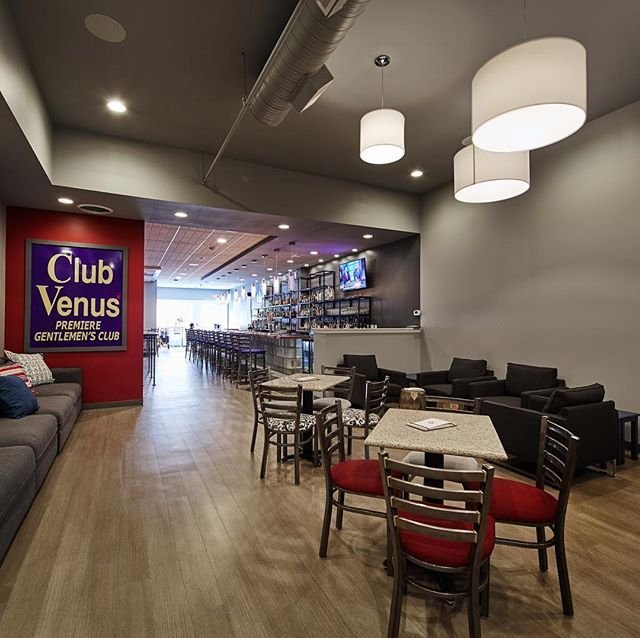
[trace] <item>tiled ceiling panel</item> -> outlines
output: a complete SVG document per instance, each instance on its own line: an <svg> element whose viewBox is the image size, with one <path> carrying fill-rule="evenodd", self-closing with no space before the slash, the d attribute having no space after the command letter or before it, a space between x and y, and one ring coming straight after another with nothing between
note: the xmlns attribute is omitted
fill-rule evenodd
<svg viewBox="0 0 640 638"><path fill-rule="evenodd" d="M213 277L201 282L202 276L236 259L242 254L256 246L269 237L264 235L214 229L205 229L148 222L145 226L145 278L151 281L153 272L159 269L158 286L188 288L202 287L213 288L226 288L223 282L233 273L236 282L243 265L234 265L229 274L224 271L218 274L220 281Z"/></svg>

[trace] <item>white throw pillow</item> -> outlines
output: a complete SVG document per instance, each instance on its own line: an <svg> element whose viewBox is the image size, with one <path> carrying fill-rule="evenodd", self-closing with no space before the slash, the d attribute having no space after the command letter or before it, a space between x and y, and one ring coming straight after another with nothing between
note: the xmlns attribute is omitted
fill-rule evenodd
<svg viewBox="0 0 640 638"><path fill-rule="evenodd" d="M33 386L37 386L47 384L54 383L54 378L50 369L44 361L42 354L18 354L5 349L5 356L10 360L21 365L24 369L26 375Z"/></svg>

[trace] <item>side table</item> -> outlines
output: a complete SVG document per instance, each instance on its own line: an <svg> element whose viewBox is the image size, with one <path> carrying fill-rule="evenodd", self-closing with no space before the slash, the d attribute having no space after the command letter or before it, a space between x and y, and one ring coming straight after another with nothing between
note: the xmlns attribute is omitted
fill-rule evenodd
<svg viewBox="0 0 640 638"><path fill-rule="evenodd" d="M625 463L625 424L630 423L631 439L631 458L638 461L638 451L639 419L640 413L621 410L617 410L618 414L619 434L619 445L618 464L621 465Z"/></svg>

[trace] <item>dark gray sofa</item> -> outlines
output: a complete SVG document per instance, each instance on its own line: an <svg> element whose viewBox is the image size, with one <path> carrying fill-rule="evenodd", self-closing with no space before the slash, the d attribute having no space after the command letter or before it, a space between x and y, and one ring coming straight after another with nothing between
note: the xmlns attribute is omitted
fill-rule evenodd
<svg viewBox="0 0 640 638"><path fill-rule="evenodd" d="M35 387L39 407L38 411L20 419L0 418L0 561L3 558L35 495L42 485L56 457L64 447L82 408L82 370L78 368L52 368L55 383Z"/></svg>

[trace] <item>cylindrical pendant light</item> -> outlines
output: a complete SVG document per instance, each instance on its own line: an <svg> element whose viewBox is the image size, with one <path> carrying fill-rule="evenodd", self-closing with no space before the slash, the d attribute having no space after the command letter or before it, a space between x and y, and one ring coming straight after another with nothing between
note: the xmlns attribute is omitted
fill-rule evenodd
<svg viewBox="0 0 640 638"><path fill-rule="evenodd" d="M586 119L586 51L583 45L572 39L561 37L548 37L528 41L508 49L487 62L475 75L472 85L472 120L473 144L477 147L492 152L507 152L531 150L549 145L569 136L581 128Z"/></svg>
<svg viewBox="0 0 640 638"><path fill-rule="evenodd" d="M404 136L404 127L405 119L402 113L393 109L377 109L366 114L361 118L360 135L360 156L363 161L372 164L387 164L397 161L405 155Z"/></svg>
<svg viewBox="0 0 640 638"><path fill-rule="evenodd" d="M367 113L361 118L360 127L360 156L363 161L372 164L387 164L397 161L403 157L405 153L404 135L405 117L401 112L394 109L384 108L384 67L390 64L391 58L387 55L378 55L373 62L381 69L381 108Z"/></svg>
<svg viewBox="0 0 640 638"><path fill-rule="evenodd" d="M472 144L460 150L454 157L454 195L457 200L466 203L484 203L501 201L521 195L529 189L530 184L529 161L529 151L524 151L509 153L496 153L477 148Z"/></svg>

